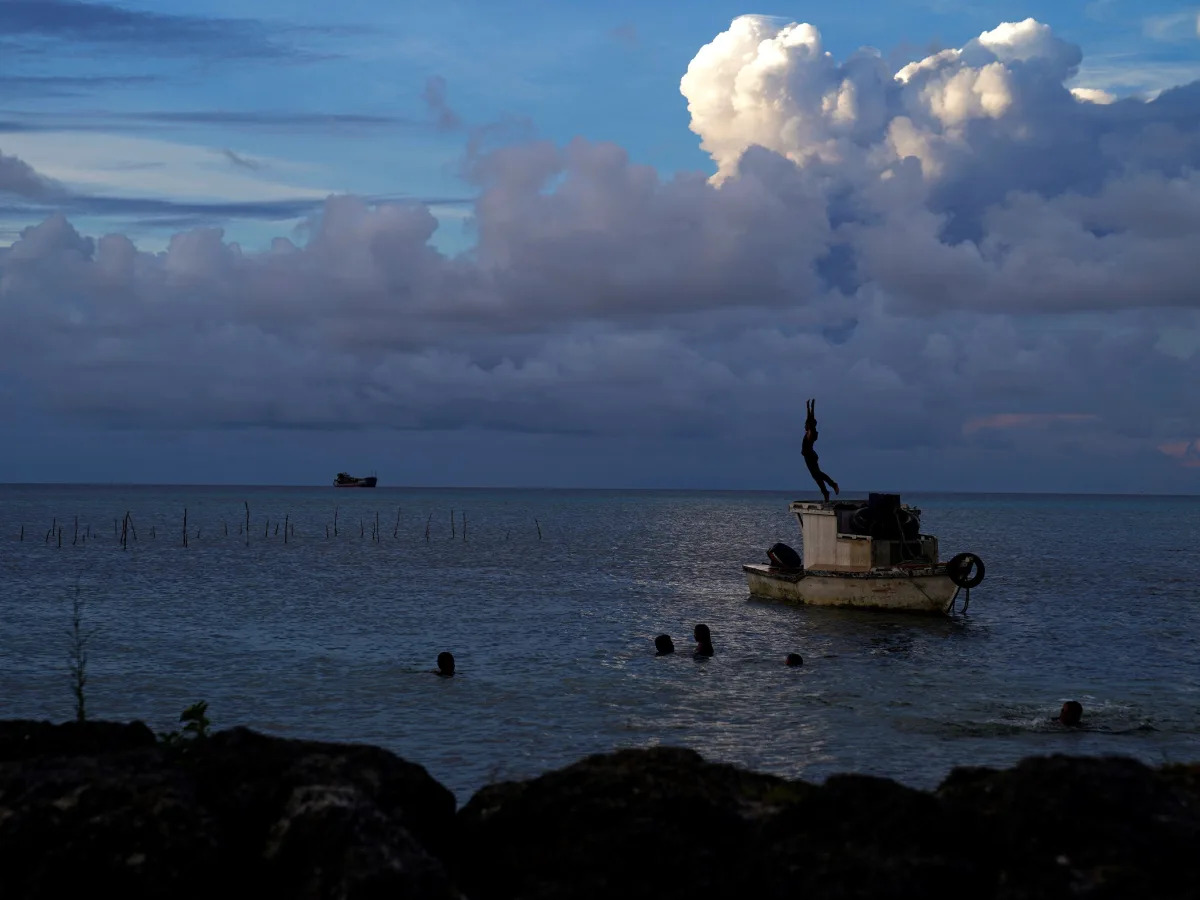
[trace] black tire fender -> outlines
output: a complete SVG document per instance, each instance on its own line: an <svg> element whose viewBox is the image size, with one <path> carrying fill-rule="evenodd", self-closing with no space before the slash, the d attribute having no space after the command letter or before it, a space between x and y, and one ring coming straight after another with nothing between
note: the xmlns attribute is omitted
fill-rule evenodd
<svg viewBox="0 0 1200 900"><path fill-rule="evenodd" d="M947 564L947 573L953 583L960 588L970 589L976 587L985 579L985 566L981 558L974 553L964 552L955 555Z"/></svg>

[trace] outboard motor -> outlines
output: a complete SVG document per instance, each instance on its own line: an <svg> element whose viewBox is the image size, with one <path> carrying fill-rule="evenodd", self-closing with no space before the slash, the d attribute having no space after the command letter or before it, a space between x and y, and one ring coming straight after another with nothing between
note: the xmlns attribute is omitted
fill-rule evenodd
<svg viewBox="0 0 1200 900"><path fill-rule="evenodd" d="M803 568L801 557L792 547L778 541L768 549L767 554L773 566L788 571L796 571Z"/></svg>

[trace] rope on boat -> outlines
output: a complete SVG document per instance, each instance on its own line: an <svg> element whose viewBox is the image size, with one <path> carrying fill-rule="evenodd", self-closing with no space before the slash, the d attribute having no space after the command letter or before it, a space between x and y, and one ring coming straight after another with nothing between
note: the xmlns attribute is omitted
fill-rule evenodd
<svg viewBox="0 0 1200 900"><path fill-rule="evenodd" d="M966 614L970 600L970 588L956 587L956 590L945 610L946 615L953 614L955 605L960 592L965 591L964 602L959 614Z"/></svg>

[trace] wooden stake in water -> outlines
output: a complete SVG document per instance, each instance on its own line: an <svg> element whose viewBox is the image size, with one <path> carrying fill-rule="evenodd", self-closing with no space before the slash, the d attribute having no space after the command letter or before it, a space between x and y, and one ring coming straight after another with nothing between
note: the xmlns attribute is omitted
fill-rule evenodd
<svg viewBox="0 0 1200 900"><path fill-rule="evenodd" d="M397 513L396 520L393 533L393 538L396 539L398 534L398 529L400 521L401 511L401 507L398 507Z"/></svg>
<svg viewBox="0 0 1200 900"><path fill-rule="evenodd" d="M248 501L244 501L245 511L245 545L249 547L250 521L250 511Z"/></svg>
<svg viewBox="0 0 1200 900"><path fill-rule="evenodd" d="M540 528L540 524L535 516L535 526L537 527L537 531L539 540L543 539L542 538L542 533Z"/></svg>
<svg viewBox="0 0 1200 900"><path fill-rule="evenodd" d="M287 544L288 542L288 523L290 514L285 514L284 533L284 543Z"/></svg>
<svg viewBox="0 0 1200 900"><path fill-rule="evenodd" d="M463 542L467 542L467 518L464 510L461 512L462 522L462 536Z"/></svg>
<svg viewBox="0 0 1200 900"><path fill-rule="evenodd" d="M338 527L337 527L339 507L335 504L335 513L333 523L333 534L335 538L338 536Z"/></svg>
<svg viewBox="0 0 1200 900"><path fill-rule="evenodd" d="M456 536L455 526L454 511L455 510L451 509L450 514L450 519L452 530L452 538Z"/></svg>
<svg viewBox="0 0 1200 900"><path fill-rule="evenodd" d="M187 508L185 508L183 514L183 540L182 545L184 548L188 547L187 513Z"/></svg>
<svg viewBox="0 0 1200 900"><path fill-rule="evenodd" d="M375 523L374 534L375 542L379 544L380 536L380 532L379 513L380 512L376 511L375 516Z"/></svg>
<svg viewBox="0 0 1200 900"><path fill-rule="evenodd" d="M430 525L432 518L433 513L430 511L427 521L425 532L425 540L428 542L430 538Z"/></svg>
<svg viewBox="0 0 1200 900"><path fill-rule="evenodd" d="M82 722L86 720L84 688L87 682L86 672L88 635L82 628L82 602L77 581L73 602L70 658L70 670L72 689L76 702L76 720Z"/></svg>
<svg viewBox="0 0 1200 900"><path fill-rule="evenodd" d="M78 517L76 514L74 517L74 525L72 545L76 545L78 541Z"/></svg>

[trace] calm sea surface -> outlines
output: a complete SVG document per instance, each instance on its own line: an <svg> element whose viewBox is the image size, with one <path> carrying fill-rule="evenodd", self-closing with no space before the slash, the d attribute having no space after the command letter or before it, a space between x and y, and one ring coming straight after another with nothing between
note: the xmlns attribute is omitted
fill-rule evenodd
<svg viewBox="0 0 1200 900"><path fill-rule="evenodd" d="M812 781L843 770L879 774L919 787L932 787L956 764L1006 765L1033 753L1128 754L1151 763L1200 760L1200 498L996 495L905 495L923 509L922 530L939 535L943 557L971 549L988 564L966 616L939 618L790 607L750 601L740 567L777 540L801 547L788 495L752 493L72 486L0 486L0 718L69 719L74 711L68 676L72 598L79 596L90 637L86 697L90 717L143 720L157 731L172 729L182 708L204 698L216 729L241 723L277 735L375 743L424 766L463 801L487 781L531 776L601 750L661 744L691 746L711 758ZM690 658L692 626L701 620L711 626L717 656L701 663ZM1072 697L1084 703L1086 730L1068 731L1048 721ZM442 649L454 652L460 675L446 680L429 673ZM655 659L652 639L660 631L674 636L677 655ZM137 532L122 551L117 532L127 511ZM802 669L782 665L793 650L804 656Z"/></svg>

